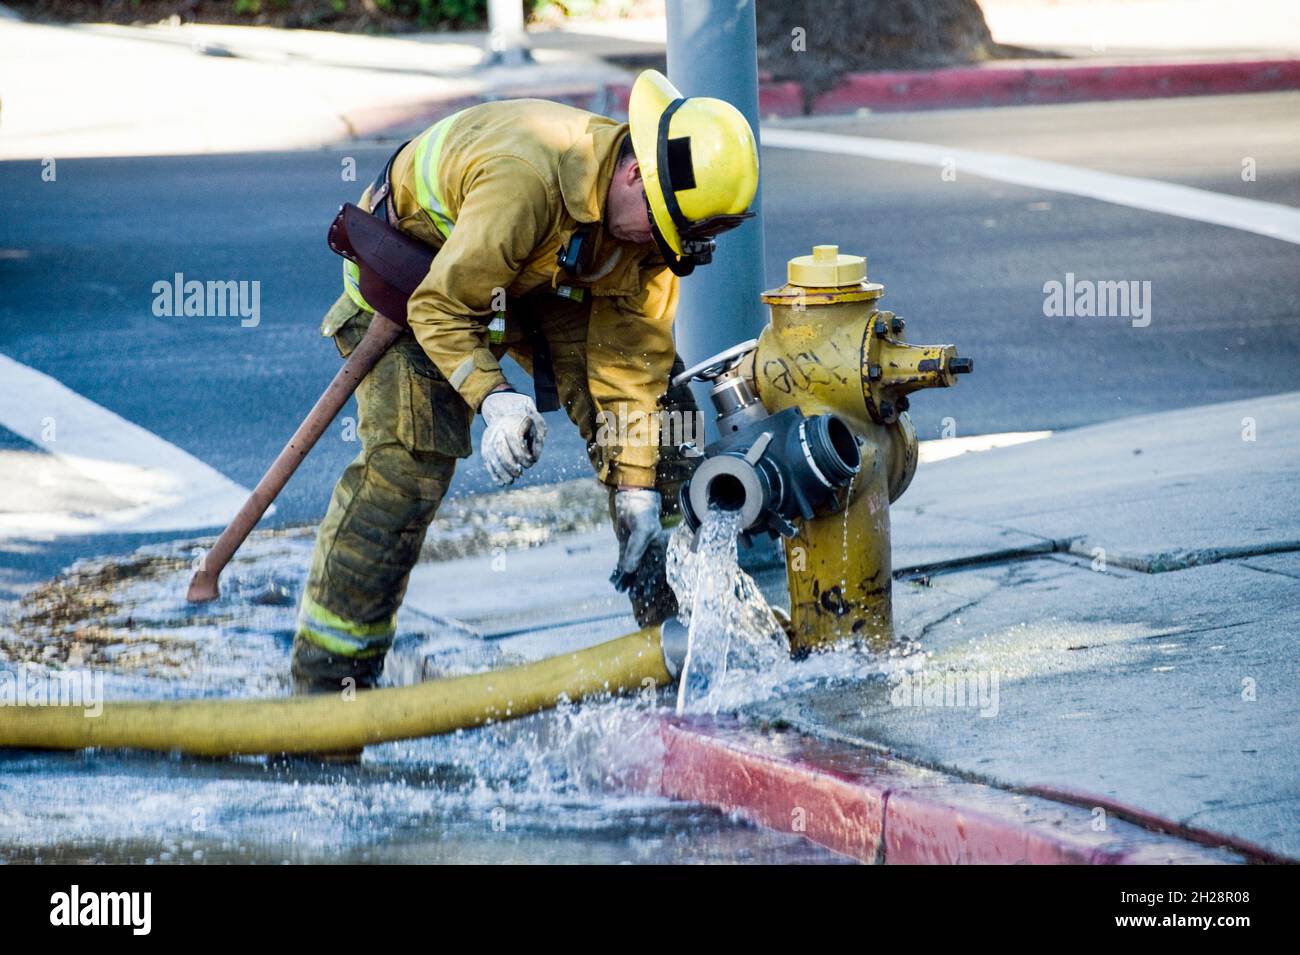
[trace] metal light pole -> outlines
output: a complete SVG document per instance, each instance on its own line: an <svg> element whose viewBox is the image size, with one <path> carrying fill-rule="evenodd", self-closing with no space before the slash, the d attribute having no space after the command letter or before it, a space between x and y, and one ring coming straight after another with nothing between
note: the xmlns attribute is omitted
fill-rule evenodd
<svg viewBox="0 0 1300 955"><path fill-rule="evenodd" d="M730 102L742 112L757 136L759 127L757 66L754 0L667 0L667 63L669 78L684 96L710 96ZM756 337L766 322L765 311L759 297L764 288L761 177L759 192L754 201L755 218L718 238L714 261L682 281L676 325L679 351L688 366L746 339ZM701 407L709 407L706 387L697 384Z"/></svg>
<svg viewBox="0 0 1300 955"><path fill-rule="evenodd" d="M766 311L759 297L764 288L764 256L761 183L752 207L756 217L719 237L713 261L682 280L675 327L678 350L687 367L740 342L757 337L766 323ZM725 100L740 109L756 135L760 135L756 40L755 0L667 0L667 65L669 78L684 96L707 96ZM742 566L756 566L780 560L777 550L767 538L760 538L751 549L742 547ZM693 384L700 408L711 409L707 384ZM712 420L708 424L708 440L718 437Z"/></svg>

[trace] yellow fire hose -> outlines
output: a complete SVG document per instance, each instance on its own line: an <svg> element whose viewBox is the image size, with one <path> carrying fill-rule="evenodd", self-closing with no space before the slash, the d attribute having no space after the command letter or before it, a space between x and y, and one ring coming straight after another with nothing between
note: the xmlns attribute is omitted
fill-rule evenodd
<svg viewBox="0 0 1300 955"><path fill-rule="evenodd" d="M399 688L359 691L349 700L338 694L259 700L199 700L105 703L100 715L91 717L79 706L0 706L0 747L36 749L128 748L209 756L343 752L394 740L423 737L529 715L561 703L599 695L628 693L673 682L684 652L685 630L675 619L584 650L518 666Z"/></svg>

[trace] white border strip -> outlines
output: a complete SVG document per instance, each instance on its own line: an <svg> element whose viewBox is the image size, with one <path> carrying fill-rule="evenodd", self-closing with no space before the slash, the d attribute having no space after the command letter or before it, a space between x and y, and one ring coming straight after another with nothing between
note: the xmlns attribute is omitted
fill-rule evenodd
<svg viewBox="0 0 1300 955"><path fill-rule="evenodd" d="M1300 245L1300 210L1279 204L1236 197L1180 185L1095 171L1070 165L1014 156L907 141L843 135L763 126L761 134L762 145L777 148L847 155L943 168L954 163L959 173L1050 191L1086 197L1125 206L1233 228Z"/></svg>
<svg viewBox="0 0 1300 955"><path fill-rule="evenodd" d="M24 537L47 538L75 534L158 531L223 526L236 512L250 492L193 456L70 389L53 378L0 353L0 424L54 457L56 464L95 482L121 502L121 507L99 512L6 510L0 504L0 538Z"/></svg>

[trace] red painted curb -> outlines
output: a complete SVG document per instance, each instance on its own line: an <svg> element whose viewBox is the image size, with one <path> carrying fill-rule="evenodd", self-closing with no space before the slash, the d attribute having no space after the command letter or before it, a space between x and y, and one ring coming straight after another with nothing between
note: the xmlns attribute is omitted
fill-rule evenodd
<svg viewBox="0 0 1300 955"><path fill-rule="evenodd" d="M1091 808L1101 808L1119 818L1133 822L1146 829L1167 833L1180 839L1206 846L1228 846L1252 858L1255 862L1273 864L1290 864L1294 861L1247 840L1226 837L1208 830L1167 819L1142 808L1111 798L1079 790L1045 785L1025 787L1024 792L1051 800Z"/></svg>
<svg viewBox="0 0 1300 955"><path fill-rule="evenodd" d="M808 737L795 732L764 732L743 728L734 722L660 718L659 729L665 752L658 787L663 796L708 805L778 831L795 832L818 844L860 861L896 864L1230 864L1257 861L1245 853L1200 845L1072 805L965 781L859 748Z"/></svg>
<svg viewBox="0 0 1300 955"><path fill-rule="evenodd" d="M782 117L795 117L804 115L804 91L802 85L796 82L764 82L760 84L759 99L759 118Z"/></svg>
<svg viewBox="0 0 1300 955"><path fill-rule="evenodd" d="M1195 63L1062 66L996 66L849 74L838 86L814 99L812 114L844 113L866 108L878 111L914 110L1290 90L1300 89L1300 59ZM427 125L462 108L486 100L478 96L371 107L351 115L354 137L395 134ZM626 115L630 86L619 84L578 89L548 90L522 89L511 95L543 97L603 114ZM801 83L764 80L760 85L759 108L761 118L804 116L805 95Z"/></svg>
<svg viewBox="0 0 1300 955"><path fill-rule="evenodd" d="M1300 89L1300 60L1269 60L1152 64L957 67L923 71L892 71L850 74L836 87L814 99L813 114L851 112L862 107L880 111L987 106L1277 91Z"/></svg>
<svg viewBox="0 0 1300 955"><path fill-rule="evenodd" d="M801 748L806 760L793 759L785 738L743 739L732 733L665 719L660 728L665 750L660 792L670 798L706 804L778 831L799 832L818 844L865 863L877 860L882 846L886 788L859 784L860 777L869 771L871 755L864 752L846 754L847 760L837 768L830 754L817 754L810 740Z"/></svg>

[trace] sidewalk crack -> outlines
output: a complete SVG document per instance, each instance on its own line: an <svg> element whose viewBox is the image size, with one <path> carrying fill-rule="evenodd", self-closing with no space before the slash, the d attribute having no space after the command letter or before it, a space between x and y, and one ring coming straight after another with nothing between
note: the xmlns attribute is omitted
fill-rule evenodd
<svg viewBox="0 0 1300 955"><path fill-rule="evenodd" d="M924 624L914 639L918 642L922 641L932 630L959 615L966 610L981 602L987 594L976 597L952 609L934 620Z"/></svg>

